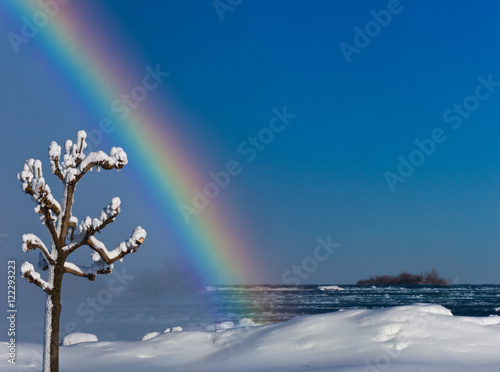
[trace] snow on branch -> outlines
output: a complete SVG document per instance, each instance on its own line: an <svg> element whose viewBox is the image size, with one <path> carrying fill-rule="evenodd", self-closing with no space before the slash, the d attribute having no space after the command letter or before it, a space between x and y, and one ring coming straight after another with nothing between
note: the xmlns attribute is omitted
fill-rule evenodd
<svg viewBox="0 0 500 372"><path fill-rule="evenodd" d="M119 244L112 251L108 251L103 243L98 240L95 236L90 236L87 241L87 244L97 253L92 256L94 262L98 263L101 260L109 265L125 256L127 254L135 252L141 244L142 244L146 237L146 232L143 228L139 226L134 231L129 239Z"/></svg>
<svg viewBox="0 0 500 372"><path fill-rule="evenodd" d="M22 248L24 252L28 252L29 250L39 248L44 257L46 261L52 265L56 264L54 260L51 256L49 251L42 241L35 235L33 234L24 234L23 233L22 238L23 241Z"/></svg>
<svg viewBox="0 0 500 372"><path fill-rule="evenodd" d="M54 141L52 141L49 147L49 157L51 165L51 172L55 175L62 181L64 181L64 177L60 162L61 151L61 147Z"/></svg>
<svg viewBox="0 0 500 372"><path fill-rule="evenodd" d="M116 169L118 170L124 167L128 162L127 155L123 149L119 147L112 147L109 156L102 151L92 152L86 156L79 166L78 172L74 173L74 179L76 183L86 172L95 167L96 169L102 168L107 170Z"/></svg>
<svg viewBox="0 0 500 372"><path fill-rule="evenodd" d="M78 218L74 216L71 216L69 220L68 227L68 232L71 242L74 238L74 231L75 231L78 224Z"/></svg>
<svg viewBox="0 0 500 372"><path fill-rule="evenodd" d="M50 188L45 182L43 175L41 160L30 159L24 164L22 172L18 173L17 177L22 183L22 188L24 192L32 196L32 199L38 204L35 210L36 212L44 215L45 222L49 221L53 223L56 219L50 212L54 213L57 217L61 211L61 206L52 195Z"/></svg>
<svg viewBox="0 0 500 372"><path fill-rule="evenodd" d="M64 145L65 153L61 164L61 147L54 140L49 147L49 157L51 165L51 172L55 175L64 183L75 183L79 181L85 173L93 168L102 168L107 170L114 169L118 170L124 167L128 162L126 153L121 147L112 147L108 156L104 151L92 152L85 156L84 151L87 146L86 140L87 136L86 132L82 130L77 133L77 139L75 143L68 139Z"/></svg>
<svg viewBox="0 0 500 372"><path fill-rule="evenodd" d="M96 274L107 274L112 273L113 265L108 265L101 261L90 266L82 266L74 264L70 262L65 262L64 265L65 273L69 273L78 276L82 277L86 277L91 281L95 280Z"/></svg>
<svg viewBox="0 0 500 372"><path fill-rule="evenodd" d="M77 140L74 145L71 140L68 139L65 143L65 149L66 153L63 157L63 161L64 167L68 169L77 167L80 163L85 157L83 150L87 147L86 138L87 136L85 131L81 130L77 133ZM59 150L60 153L60 147Z"/></svg>
<svg viewBox="0 0 500 372"><path fill-rule="evenodd" d="M23 277L27 279L30 282L38 286L47 293L51 295L52 287L49 283L42 279L39 273L35 271L33 266L32 264L28 262L24 262L21 266L20 270Z"/></svg>
<svg viewBox="0 0 500 372"><path fill-rule="evenodd" d="M101 211L100 217L92 219L88 216L79 224L79 232L76 237L71 239L71 243L64 248L64 251L68 252L72 252L82 245L86 244L86 241L97 232L100 232L105 226L114 221L114 220L120 212L121 199L117 197L114 197L111 202L104 208ZM72 219L75 224L78 222L76 218ZM71 232L71 236L73 236L73 232Z"/></svg>
<svg viewBox="0 0 500 372"><path fill-rule="evenodd" d="M91 232L92 235L104 228L108 224L114 221L114 220L121 210L120 209L121 201L119 197L114 197L111 202L104 208L101 211L100 217L92 220L88 216L80 225L80 233L83 231Z"/></svg>

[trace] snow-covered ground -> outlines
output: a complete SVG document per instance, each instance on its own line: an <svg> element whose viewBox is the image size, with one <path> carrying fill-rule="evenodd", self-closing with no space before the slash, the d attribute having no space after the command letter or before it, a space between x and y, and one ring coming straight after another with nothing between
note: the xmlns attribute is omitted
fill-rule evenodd
<svg viewBox="0 0 500 372"><path fill-rule="evenodd" d="M133 342L90 342L61 347L61 371L87 371L98 370L127 372L148 371L350 371L374 372L379 371L444 371L448 372L471 371L500 371L500 316L483 317L453 317L450 311L439 305L417 304L376 310L349 310L332 313L299 317L283 322L260 326L231 328L220 327L218 331L184 331L163 333L163 329L158 329L158 333ZM5 353L0 354L1 370L16 371L41 370L41 344L19 343L16 366L8 365Z"/></svg>

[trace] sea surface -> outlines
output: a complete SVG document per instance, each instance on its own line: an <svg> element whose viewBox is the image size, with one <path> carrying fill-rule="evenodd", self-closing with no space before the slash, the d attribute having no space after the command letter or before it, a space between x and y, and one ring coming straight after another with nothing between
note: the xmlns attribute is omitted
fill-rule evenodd
<svg viewBox="0 0 500 372"><path fill-rule="evenodd" d="M295 316L331 312L348 309L369 309L423 303L439 304L451 310L455 316L479 316L500 315L500 285L452 285L448 286L396 285L372 286L340 285L341 290L322 290L325 286L314 285L296 286L266 286L226 286L208 287L205 296L212 298L214 303L218 305L216 313L221 319L229 313L232 317L244 316L263 323L280 321L289 319Z"/></svg>
<svg viewBox="0 0 500 372"><path fill-rule="evenodd" d="M450 309L455 316L472 316L479 317L500 315L500 285L453 285L441 287L435 286L373 286L339 285L342 290L323 290L317 285L296 286L270 285L256 286L221 286L207 287L204 292L187 294L141 295L136 293L126 293L111 297L98 292L95 297L76 296L64 302L61 321L61 337L74 331L94 333L103 341L127 341L136 340L150 332L162 332L168 328L180 326L185 330L213 330L233 327L264 324L282 321L298 316L331 312L352 309L371 309L422 303L438 304ZM18 314L19 340L30 342L42 342L43 326L43 303L28 306L20 306Z"/></svg>

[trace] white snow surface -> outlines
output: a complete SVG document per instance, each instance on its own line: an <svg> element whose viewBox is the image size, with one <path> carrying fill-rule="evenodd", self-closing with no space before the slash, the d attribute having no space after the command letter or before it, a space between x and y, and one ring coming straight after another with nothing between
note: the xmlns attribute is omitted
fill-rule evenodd
<svg viewBox="0 0 500 372"><path fill-rule="evenodd" d="M362 309L299 317L283 322L245 328L220 329L216 331L192 331L160 333L145 341L84 343L60 349L61 370L74 372L97 370L128 372L143 371L249 371L311 371L370 372L381 371L402 372L411 371L454 372L466 371L495 372L500 371L500 317L495 316L479 318L453 316L449 310L439 305L417 304L413 305L373 310ZM7 363L5 352L0 355L3 370L41 371L41 345L25 343L18 339L16 367Z"/></svg>
<svg viewBox="0 0 500 372"><path fill-rule="evenodd" d="M62 341L62 345L67 346L88 342L97 342L98 340L97 336L89 333L75 332L76 333L72 333L65 336Z"/></svg>
<svg viewBox="0 0 500 372"><path fill-rule="evenodd" d="M335 285L330 285L332 286L319 286L318 288L323 291L339 291L344 290L344 289L340 287Z"/></svg>
<svg viewBox="0 0 500 372"><path fill-rule="evenodd" d="M146 341L151 339L159 335L161 333L157 332L151 332L149 333L148 333L141 338L141 341Z"/></svg>

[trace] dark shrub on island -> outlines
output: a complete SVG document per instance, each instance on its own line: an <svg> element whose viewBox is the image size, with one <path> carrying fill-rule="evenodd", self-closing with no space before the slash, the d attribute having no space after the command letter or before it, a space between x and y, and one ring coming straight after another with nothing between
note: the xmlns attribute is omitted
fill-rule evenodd
<svg viewBox="0 0 500 372"><path fill-rule="evenodd" d="M411 274L403 270L398 276L393 276L387 275L371 277L369 279L359 280L356 285L441 285L441 286L449 284L449 280L440 277L436 269L432 269L430 273L426 272L422 274Z"/></svg>

